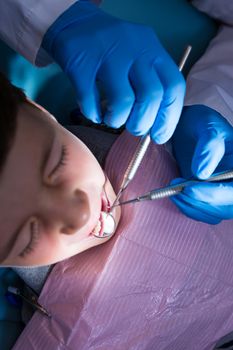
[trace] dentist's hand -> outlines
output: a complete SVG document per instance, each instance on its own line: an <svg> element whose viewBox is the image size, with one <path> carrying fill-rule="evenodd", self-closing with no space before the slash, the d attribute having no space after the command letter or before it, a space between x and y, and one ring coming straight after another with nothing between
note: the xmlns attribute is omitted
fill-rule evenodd
<svg viewBox="0 0 233 350"><path fill-rule="evenodd" d="M158 143L164 143L172 136L180 116L185 89L184 80L176 65L161 45L153 30L143 25L130 23L116 18L106 13L89 1L79 1L72 6L52 24L45 35L42 45L67 74L73 83L76 93L77 101L82 112L87 118L97 123L104 121L109 127L118 128L125 124L128 131L135 135L143 135L151 129L151 138ZM107 110L103 116L101 113L97 80L100 84L107 102Z"/></svg>
<svg viewBox="0 0 233 350"><path fill-rule="evenodd" d="M201 179L206 179L214 172L216 172L233 169L233 128L224 117L214 110L202 105L194 105L192 106L184 107L180 121L173 137L173 151L181 171L181 175L186 179L192 176L196 176ZM186 187L182 193L176 196L170 198L184 214L196 220L211 224L216 224L225 219L233 219L233 180L229 182L198 184L190 187ZM172 183L180 182L185 179L174 179Z"/></svg>

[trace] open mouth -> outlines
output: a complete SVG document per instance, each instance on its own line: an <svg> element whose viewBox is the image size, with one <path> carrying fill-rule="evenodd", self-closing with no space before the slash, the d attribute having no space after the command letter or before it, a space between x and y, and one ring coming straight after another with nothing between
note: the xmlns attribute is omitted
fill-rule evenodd
<svg viewBox="0 0 233 350"><path fill-rule="evenodd" d="M106 195L106 194L103 193L101 197L101 209L99 218L97 223L91 233L93 235L100 238L109 236L113 234L115 230L115 225L116 227L115 221L112 215L108 214L110 210L110 203Z"/></svg>

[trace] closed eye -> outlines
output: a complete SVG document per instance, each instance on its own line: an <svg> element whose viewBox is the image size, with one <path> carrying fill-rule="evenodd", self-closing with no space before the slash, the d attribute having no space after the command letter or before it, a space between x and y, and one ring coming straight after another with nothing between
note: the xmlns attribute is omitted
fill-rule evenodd
<svg viewBox="0 0 233 350"><path fill-rule="evenodd" d="M23 258L28 255L32 252L34 251L36 246L39 241L39 224L38 220L34 219L30 222L30 234L31 238L29 243L23 250L19 255L19 256Z"/></svg>
<svg viewBox="0 0 233 350"><path fill-rule="evenodd" d="M57 164L53 170L50 174L49 177L51 177L57 174L57 173L61 168L62 167L66 165L67 164L68 152L67 147L64 145L62 145L61 153L60 158Z"/></svg>
<svg viewBox="0 0 233 350"><path fill-rule="evenodd" d="M35 248L39 240L39 233L40 235L39 229L39 225L38 220L33 220L30 224L30 232L31 238L29 243L19 255L20 257L24 257L28 255L35 250ZM68 151L66 146L62 145L60 158L57 164L50 175L50 177L52 177L58 173L61 168L67 164Z"/></svg>

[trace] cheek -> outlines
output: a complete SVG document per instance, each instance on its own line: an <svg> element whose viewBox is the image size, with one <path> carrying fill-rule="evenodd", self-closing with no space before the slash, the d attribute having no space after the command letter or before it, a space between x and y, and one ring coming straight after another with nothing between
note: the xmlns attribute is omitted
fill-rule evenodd
<svg viewBox="0 0 233 350"><path fill-rule="evenodd" d="M78 234L70 235L54 234L53 237L49 237L45 235L40 241L34 252L30 257L28 255L27 262L29 264L38 265L42 264L46 265L58 262L77 254L83 250L87 249L93 245L91 242L91 237L86 237L86 235Z"/></svg>
<svg viewBox="0 0 233 350"><path fill-rule="evenodd" d="M94 175L97 179L104 176L103 173L102 169L94 156L85 145L78 140L71 140L74 142L71 142L69 147L70 151L70 158L68 163L69 165L69 170L81 177L82 176L92 177Z"/></svg>
<svg viewBox="0 0 233 350"><path fill-rule="evenodd" d="M60 256L63 249L65 252L65 246L64 244L62 248L62 245L59 239L54 237L53 239L48 237L44 236L40 241L34 252L30 258L34 264L48 264L52 263L57 260L58 256Z"/></svg>
<svg viewBox="0 0 233 350"><path fill-rule="evenodd" d="M37 256L42 256L46 254L46 256L52 256L50 257L60 256L60 254L67 255L70 250L72 249L75 244L77 245L78 243L84 239L83 235L74 234L68 235L55 232L54 233L50 233L50 235L44 235L44 236L41 240L37 250L36 251Z"/></svg>
<svg viewBox="0 0 233 350"><path fill-rule="evenodd" d="M54 263L58 261L63 257L64 260L66 257L66 251L67 253L66 245L59 239L59 235L47 235L44 233L45 234L41 234L38 242L32 252L27 255L20 261L20 265L29 266L44 265L48 265Z"/></svg>

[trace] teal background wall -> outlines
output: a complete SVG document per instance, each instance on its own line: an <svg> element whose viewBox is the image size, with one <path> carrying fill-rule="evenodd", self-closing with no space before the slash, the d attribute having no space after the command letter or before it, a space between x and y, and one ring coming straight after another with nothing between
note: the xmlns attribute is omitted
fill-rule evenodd
<svg viewBox="0 0 233 350"><path fill-rule="evenodd" d="M216 34L217 26L213 20L193 7L187 0L104 0L102 7L106 11L120 18L131 21L148 25L154 29L161 41L174 60L178 63L183 53L184 49L189 43L193 48L184 70L184 74L186 74L192 65L203 53L211 38Z"/></svg>

